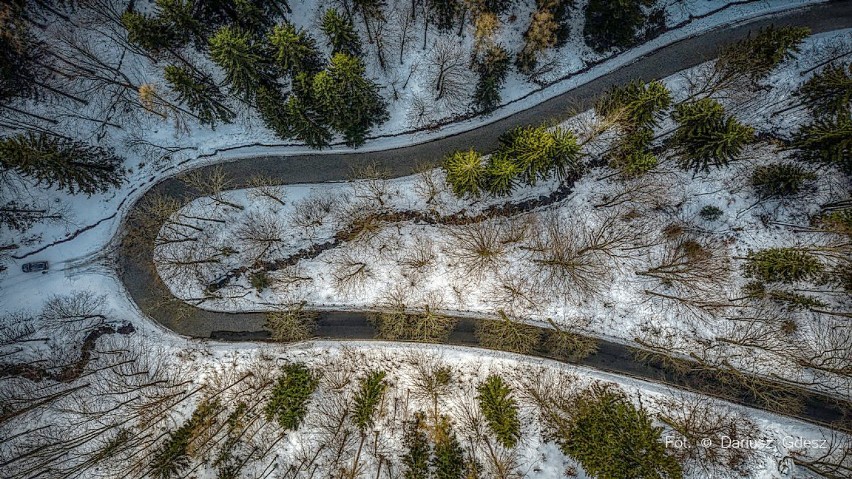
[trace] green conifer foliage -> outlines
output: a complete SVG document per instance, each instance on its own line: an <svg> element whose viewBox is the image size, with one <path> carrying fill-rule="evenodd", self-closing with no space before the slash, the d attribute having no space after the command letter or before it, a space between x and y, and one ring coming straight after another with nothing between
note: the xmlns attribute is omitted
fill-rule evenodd
<svg viewBox="0 0 852 479"><path fill-rule="evenodd" d="M446 157L443 162L442 166L446 174L446 178L456 196L460 197L465 196L476 197L481 193L485 176L485 168L483 164L482 156L477 152L471 149L467 151L457 151Z"/></svg>
<svg viewBox="0 0 852 479"><path fill-rule="evenodd" d="M214 62L224 69L228 83L235 92L247 99L251 98L262 83L269 79L268 66L255 39L251 33L232 26L226 26L221 28L209 38L210 55Z"/></svg>
<svg viewBox="0 0 852 479"><path fill-rule="evenodd" d="M195 2L191 0L156 0L158 11L157 20L168 26L173 33L174 44L168 45L173 48L185 45L191 39L199 48L205 44L205 40L211 29L209 25L202 21Z"/></svg>
<svg viewBox="0 0 852 479"><path fill-rule="evenodd" d="M386 103L378 93L378 84L364 77L364 66L359 58L337 52L332 58L327 68L316 75L313 79L313 97L317 111L325 117L329 126L342 133L348 146L360 146L365 140L367 134L372 127L385 121L388 116Z"/></svg>
<svg viewBox="0 0 852 479"><path fill-rule="evenodd" d="M783 61L794 57L799 50L799 45L810 33L810 29L806 27L781 26L781 27L770 26L761 30L755 35L729 46L722 51L718 60L717 68L722 71L724 76L733 76L744 75L755 83L763 79Z"/></svg>
<svg viewBox="0 0 852 479"><path fill-rule="evenodd" d="M661 440L662 428L654 426L651 418L644 409L635 407L620 390L614 387L595 385L579 395L574 404L572 417L565 433L556 439L565 454L578 461L585 471L594 477L611 479L620 478L647 479L680 479L683 475L681 466L675 458L669 454Z"/></svg>
<svg viewBox="0 0 852 479"><path fill-rule="evenodd" d="M653 81L649 83L644 83L640 81L635 81L626 85L613 88L596 106L597 114L616 122L627 129L648 128L655 128L663 112L671 106L671 95L668 89L659 81Z"/></svg>
<svg viewBox="0 0 852 479"><path fill-rule="evenodd" d="M772 248L748 253L744 268L745 276L769 283L777 282L790 284L799 281L816 279L824 270L824 265L812 254L802 249L796 248Z"/></svg>
<svg viewBox="0 0 852 479"><path fill-rule="evenodd" d="M284 430L297 430L308 412L308 404L310 397L318 385L318 381L303 363L292 363L283 367L281 373L272 389L270 396L264 408L267 421L275 419Z"/></svg>
<svg viewBox="0 0 852 479"><path fill-rule="evenodd" d="M458 0L425 0L427 6L431 13L429 21L437 25L439 31L446 32L453 29L457 18L465 8Z"/></svg>
<svg viewBox="0 0 852 479"><path fill-rule="evenodd" d="M403 441L406 450L402 457L402 463L404 467L403 479L430 479L429 463L431 454L431 449L426 431L426 427L423 413L419 412L414 415L414 419L407 421L404 426Z"/></svg>
<svg viewBox="0 0 852 479"><path fill-rule="evenodd" d="M342 53L353 57L357 57L361 55L360 41L351 18L343 15L334 8L330 8L324 12L321 24L321 29L327 38L328 46L331 47L333 54Z"/></svg>
<svg viewBox="0 0 852 479"><path fill-rule="evenodd" d="M15 98L28 98L34 95L36 91L34 79L38 77L36 60L40 54L40 49L29 32L29 24L23 18L23 13L10 7L6 15L0 14L0 103L5 103Z"/></svg>
<svg viewBox="0 0 852 479"><path fill-rule="evenodd" d="M122 160L110 151L103 148L88 145L84 143L43 134L28 133L0 139L0 168L13 170L19 174L34 179L36 183L67 190L70 194L83 193L89 195L105 192L110 188L120 185L123 181Z"/></svg>
<svg viewBox="0 0 852 479"><path fill-rule="evenodd" d="M518 408L516 400L512 396L512 388L504 382L500 376L492 375L477 387L478 394L477 401L489 427L500 444L507 448L515 448L520 437L520 421L518 417Z"/></svg>
<svg viewBox="0 0 852 479"><path fill-rule="evenodd" d="M550 129L544 126L535 127L520 127L501 135L499 152L516 160L522 170L522 182L534 186L539 179L547 179L555 172L560 179L581 173L582 168L580 157L580 148L576 141L576 137L568 130L560 128Z"/></svg>
<svg viewBox="0 0 852 479"><path fill-rule="evenodd" d="M696 171L709 171L710 166L722 167L738 157L745 146L754 140L754 129L744 125L732 116L726 116L723 107L715 100L708 98L679 104L675 107L674 118L679 124L674 137L674 145L680 155L681 166Z"/></svg>
<svg viewBox="0 0 852 479"><path fill-rule="evenodd" d="M282 131L290 130L293 137L303 141L309 146L313 148L322 148L330 144L332 134L324 117L311 108L307 101L302 96L296 95L292 95L288 98L284 108L284 117L281 124Z"/></svg>
<svg viewBox="0 0 852 479"><path fill-rule="evenodd" d="M484 187L491 196L507 196L512 192L517 183L518 178L522 172L521 166L513 159L504 153L496 152L489 157L485 171L485 183Z"/></svg>
<svg viewBox="0 0 852 479"><path fill-rule="evenodd" d="M321 59L314 39L303 29L298 29L292 24L285 22L274 27L269 35L269 42L274 47L276 61L279 66L292 74L303 72L313 74L321 70Z"/></svg>
<svg viewBox="0 0 852 479"><path fill-rule="evenodd" d="M467 473L467 469L465 461L464 450L459 442L457 437L448 418L441 416L438 420L434 432L435 440L434 455L431 461L431 465L434 472L433 477L436 479L465 479Z"/></svg>
<svg viewBox="0 0 852 479"><path fill-rule="evenodd" d="M287 139L299 137L294 128L294 122L288 113L288 101L276 86L271 85L269 86L260 86L256 92L255 101L258 112L268 128L275 132L278 137L282 139ZM312 144L311 147L323 146Z"/></svg>
<svg viewBox="0 0 852 479"><path fill-rule="evenodd" d="M482 112L487 113L493 111L500 103L500 91L507 75L509 66L509 56L507 51L502 45L491 45L485 51L481 58L476 61L476 71L480 75L474 92L473 102L476 109Z"/></svg>
<svg viewBox="0 0 852 479"><path fill-rule="evenodd" d="M171 25L156 17L148 17L137 12L127 11L121 15L121 22L128 34L128 41L151 53L158 54L176 45L176 35Z"/></svg>
<svg viewBox="0 0 852 479"><path fill-rule="evenodd" d="M852 175L852 118L848 113L832 117L816 120L812 123L803 127L795 135L791 146L799 151L799 157L805 161L835 165L847 174Z"/></svg>
<svg viewBox="0 0 852 479"><path fill-rule="evenodd" d="M852 103L852 63L838 65L831 64L827 66L802 85L796 92L810 109L815 117L830 118L845 114L848 116Z"/></svg>
<svg viewBox="0 0 852 479"><path fill-rule="evenodd" d="M801 191L804 186L810 182L815 181L817 177L814 173L792 163L774 163L769 165L756 167L751 177L751 184L757 191L760 198L782 197L795 195Z"/></svg>
<svg viewBox="0 0 852 479"><path fill-rule="evenodd" d="M230 123L234 117L234 113L225 104L225 96L215 84L209 75L202 75L187 68L173 65L165 66L164 75L166 80L178 95L178 100L189 107L198 117L202 123L214 127L217 122Z"/></svg>
<svg viewBox="0 0 852 479"><path fill-rule="evenodd" d="M627 48L636 42L637 32L645 23L646 17L642 10L641 6L651 4L646 0L590 0L585 11L585 23L583 33L588 45L598 52L606 51L614 47L619 48Z"/></svg>
<svg viewBox="0 0 852 479"><path fill-rule="evenodd" d="M386 372L377 370L370 370L367 375L358 382L360 386L354 398L353 417L355 424L363 434L374 425L376 412L384 394L388 387L386 380L385 382Z"/></svg>
<svg viewBox="0 0 852 479"><path fill-rule="evenodd" d="M222 408L217 400L205 400L200 403L193 412L190 418L177 429L169 432L165 440L153 454L149 466L151 474L158 479L167 479L179 477L190 464L189 447L195 433L198 428L213 420Z"/></svg>

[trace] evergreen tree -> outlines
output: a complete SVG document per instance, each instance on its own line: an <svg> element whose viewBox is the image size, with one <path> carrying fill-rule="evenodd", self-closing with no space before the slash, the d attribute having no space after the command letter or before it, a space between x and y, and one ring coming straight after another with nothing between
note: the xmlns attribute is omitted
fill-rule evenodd
<svg viewBox="0 0 852 479"><path fill-rule="evenodd" d="M628 132L618 139L612 150L608 155L608 160L611 167L619 170L623 178L633 178L643 175L657 166L658 160L650 150L650 145L654 137L652 129L646 128L640 128Z"/></svg>
<svg viewBox="0 0 852 479"><path fill-rule="evenodd" d="M797 90L796 95L800 96L812 112L815 117L834 117L845 114L849 116L849 111L852 106L852 62L844 65L838 65L830 64L806 82Z"/></svg>
<svg viewBox="0 0 852 479"><path fill-rule="evenodd" d="M313 78L313 95L317 110L327 119L329 126L343 134L348 146L358 146L364 143L367 134L372 127L385 121L388 116L386 104L378 92L379 86L374 82L364 78L364 66L359 58L337 52L332 58L328 67Z"/></svg>
<svg viewBox="0 0 852 479"><path fill-rule="evenodd" d="M696 101L677 104L673 117L679 124L673 142L681 157L681 166L696 171L709 171L710 166L720 167L725 166L739 155L744 147L754 140L754 129L742 124L732 116L726 116L723 107L716 100L704 98Z"/></svg>
<svg viewBox="0 0 852 479"><path fill-rule="evenodd" d="M127 32L129 42L138 46L147 51L157 55L173 47L177 42L177 37L172 27L167 23L158 18L149 17L134 11L127 11L122 14L121 22Z"/></svg>
<svg viewBox="0 0 852 479"><path fill-rule="evenodd" d="M441 416L438 420L435 429L435 441L434 454L431 463L434 472L433 477L436 479L465 479L467 472L467 468L465 463L464 450L459 442L457 437L448 418Z"/></svg>
<svg viewBox="0 0 852 479"><path fill-rule="evenodd" d="M799 157L805 161L836 165L847 174L852 175L852 118L848 113L832 117L816 120L812 123L803 127L794 136L791 147L799 150Z"/></svg>
<svg viewBox="0 0 852 479"><path fill-rule="evenodd" d="M790 284L798 281L816 279L824 270L823 264L814 256L805 250L797 248L771 248L755 252L749 251L744 268L745 276L749 278L754 278L760 281L769 283L778 282Z"/></svg>
<svg viewBox="0 0 852 479"><path fill-rule="evenodd" d="M670 455L661 439L662 428L654 426L651 418L645 410L635 408L620 390L611 386L595 385L579 395L573 406L570 421L556 440L565 454L577 461L589 475L600 478L665 479L680 479L683 475L681 466L675 457Z"/></svg>
<svg viewBox="0 0 852 479"><path fill-rule="evenodd" d="M631 46L635 43L638 30L645 24L646 17L641 8L642 5L648 5L653 3L647 0L590 0L585 11L585 22L583 34L588 45L598 52L604 52L614 47L619 48L625 48Z"/></svg>
<svg viewBox="0 0 852 479"><path fill-rule="evenodd" d="M518 408L516 400L512 396L512 388L504 382L500 376L491 375L477 387L478 394L477 400L488 425L500 444L507 448L514 448L520 436L520 422L518 416Z"/></svg>
<svg viewBox="0 0 852 479"><path fill-rule="evenodd" d="M108 150L67 139L42 134L27 133L5 138L0 141L0 167L5 170L13 170L22 175L34 179L36 183L67 190L70 194L83 193L89 195L106 192L109 188L119 186L123 181L122 160Z"/></svg>
<svg viewBox="0 0 852 479"><path fill-rule="evenodd" d="M287 100L284 109L284 116L282 126L290 131L293 135L289 135L305 142L305 144L313 148L322 148L329 145L332 137L332 134L325 122L325 118L314 110L302 95L291 95ZM280 130L283 132L288 130Z"/></svg>
<svg viewBox="0 0 852 479"><path fill-rule="evenodd" d="M521 166L514 160L504 153L496 152L489 157L485 170L484 183L484 187L491 196L508 196L513 190L516 185L517 179L522 172Z"/></svg>
<svg viewBox="0 0 852 479"><path fill-rule="evenodd" d="M427 7L436 20L435 24L437 25L439 31L446 32L453 29L457 18L464 11L464 7L459 0L425 0Z"/></svg>
<svg viewBox="0 0 852 479"><path fill-rule="evenodd" d="M360 387L354 398L353 417L356 425L363 434L374 425L376 411L388 386L385 380L386 374L384 371L374 370L370 370L366 376L359 381Z"/></svg>
<svg viewBox="0 0 852 479"><path fill-rule="evenodd" d="M267 421L276 420L283 429L294 431L298 429L308 411L308 401L318 385L318 381L303 363L290 363L283 367L281 373L271 391L270 396L264 408Z"/></svg>
<svg viewBox="0 0 852 479"><path fill-rule="evenodd" d="M477 152L472 149L468 151L458 151L446 157L443 162L442 166L446 175L447 182L449 183L455 195L459 197L465 196L476 197L481 193L483 183L485 179L485 168L482 163L482 156Z"/></svg>
<svg viewBox="0 0 852 479"><path fill-rule="evenodd" d="M282 139L299 138L293 127L292 119L288 113L288 101L276 86L272 85L263 85L258 88L255 98L255 103L258 111L266 126ZM311 145L313 147L322 146L324 145Z"/></svg>
<svg viewBox="0 0 852 479"><path fill-rule="evenodd" d="M494 44L489 46L481 57L476 61L476 70L479 75L473 98L475 108L481 112L486 113L493 111L501 103L500 91L507 75L509 66L509 62L508 53L504 47L500 45Z"/></svg>
<svg viewBox="0 0 852 479"><path fill-rule="evenodd" d="M321 29L326 36L328 45L332 50L332 54L342 53L354 57L358 57L361 55L360 40L355 30L354 24L350 18L339 13L337 9L330 8L324 12L321 24Z"/></svg>
<svg viewBox="0 0 852 479"><path fill-rule="evenodd" d="M671 104L671 95L668 89L659 81L653 81L649 83L644 83L640 81L635 81L626 85L614 88L601 100L596 105L596 110L599 115L617 122L627 129L646 128L653 128L657 126L660 116Z"/></svg>
<svg viewBox="0 0 852 479"><path fill-rule="evenodd" d="M173 65L165 66L164 75L166 80L178 95L178 99L182 104L186 104L198 117L202 124L206 124L214 127L217 122L230 123L234 117L234 113L225 104L225 96L218 88L209 75L202 75L198 72L186 68Z"/></svg>
<svg viewBox="0 0 852 479"><path fill-rule="evenodd" d="M726 47L721 53L717 62L717 68L727 77L743 75L755 84L763 79L784 60L792 58L799 50L799 45L810 33L810 29L806 27L796 27L786 26L778 27L770 26L759 31L756 35Z"/></svg>
<svg viewBox="0 0 852 479"><path fill-rule="evenodd" d="M299 72L314 74L320 70L322 61L314 39L303 29L298 29L292 24L286 22L275 26L269 36L269 41L275 51L275 58L278 65L286 71L293 75Z"/></svg>
<svg viewBox="0 0 852 479"><path fill-rule="evenodd" d="M169 46L173 48L182 46L191 40L198 47L203 47L210 31L209 24L205 24L196 7L196 2L192 0L155 0L158 10L157 21L169 26L169 30L173 33L173 42Z"/></svg>
<svg viewBox="0 0 852 479"><path fill-rule="evenodd" d="M425 431L425 424L423 413L419 412L414 415L414 419L405 422L403 434L403 443L406 449L405 453L402 457L402 463L404 467L403 479L430 479L429 464L431 454L431 450L428 438Z"/></svg>
<svg viewBox="0 0 852 479"><path fill-rule="evenodd" d="M809 182L815 181L817 177L814 173L796 165L791 163L775 163L765 166L758 166L754 171L751 177L751 184L757 190L758 194L761 198L781 197L794 195L800 192L803 187Z"/></svg>
<svg viewBox="0 0 852 479"><path fill-rule="evenodd" d="M526 184L535 185L538 179L547 179L554 172L561 178L578 175L583 168L580 161L580 148L576 141L576 137L568 130L558 128L551 130L542 125L535 127L519 127L500 136L500 146L498 151L515 159L519 164L523 172L523 180Z"/></svg>
<svg viewBox="0 0 852 479"><path fill-rule="evenodd" d="M230 26L226 26L219 29L214 35L209 38L210 56L225 72L227 81L233 90L246 99L250 99L263 82L270 80L268 66L260 48L255 39L249 32Z"/></svg>

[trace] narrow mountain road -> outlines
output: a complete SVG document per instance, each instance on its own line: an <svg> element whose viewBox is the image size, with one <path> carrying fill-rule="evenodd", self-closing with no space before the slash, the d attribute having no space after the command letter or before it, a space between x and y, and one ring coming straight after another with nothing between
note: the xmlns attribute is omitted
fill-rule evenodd
<svg viewBox="0 0 852 479"><path fill-rule="evenodd" d="M321 152L288 156L260 156L218 164L233 182L233 188L245 187L252 176L263 175L286 184L346 180L353 169L375 163L395 176L411 174L419 164L438 162L444 155L455 150L473 148L487 153L496 147L498 136L512 127L563 119L592 105L596 98L611 87L637 79L648 80L662 78L714 58L722 47L747 36L749 32L772 24L808 26L815 33L852 27L852 0L842 0L803 8L733 26L724 26L661 48L623 67L526 110L469 131L400 148L371 152ZM168 178L154 185L136 202L125 220L123 232L134 231L124 239L118 251L119 274L130 296L144 313L165 327L185 336L229 340L256 340L268 337L263 327L264 317L258 313L220 313L195 308L173 297L158 276L152 262L152 249L159 227L133 228L143 211L138 207L154 195L164 195L185 202L193 199L200 194L175 178ZM659 364L638 363L633 356L634 348L617 343L602 341L599 352L584 360L582 364L617 373L666 383L758 407L766 407L751 393L697 374L672 374ZM372 339L375 333L365 314L360 312L332 311L320 313L317 337L338 339ZM850 429L851 403L796 389L805 404L803 411L791 415L812 421ZM475 320L462 319L450 339L451 344L478 345L473 333ZM537 351L536 355L547 356L546 352ZM203 173L214 166L199 169Z"/></svg>

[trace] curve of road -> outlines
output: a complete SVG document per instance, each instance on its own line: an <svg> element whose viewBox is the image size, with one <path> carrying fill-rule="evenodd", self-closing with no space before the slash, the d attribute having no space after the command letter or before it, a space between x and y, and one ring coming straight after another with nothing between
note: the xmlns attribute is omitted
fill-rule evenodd
<svg viewBox="0 0 852 479"><path fill-rule="evenodd" d="M620 85L638 78L647 81L668 76L714 58L723 46L746 37L749 32L772 24L807 26L815 33L852 27L852 0L837 0L790 11L739 24L724 26L661 48L623 67L528 109L469 131L405 147L373 152L321 152L288 156L265 156L242 159L216 165L224 170L235 188L246 187L251 177L261 174L287 184L345 180L354 168L376 163L395 176L409 175L422 163L435 163L453 150L473 148L485 152L494 150L500 133L517 126L533 124L552 119L561 120L592 105L597 97L614 85ZM268 337L262 313L229 313L209 311L188 305L172 296L157 274L152 261L153 242L160 228L136 228L141 212L139 205L157 194L187 202L202 195L176 178L166 178L149 188L132 206L120 231L134 231L134 235L125 235L118 249L118 272L127 292L143 313L174 332L190 337L240 341L262 340ZM734 388L697 373L673 374L660 363L637 362L633 354L636 349L620 343L601 341L599 351L581 362L585 365L616 373L665 383L757 407L767 408L745 388ZM316 337L339 339L374 339L375 332L365 313L348 311L320 311ZM798 389L805 408L798 413L786 413L809 421L851 429L852 403ZM461 318L448 343L469 346L479 345L473 333L477 319ZM547 351L534 351L534 355L548 357ZM199 168L202 174L214 166Z"/></svg>

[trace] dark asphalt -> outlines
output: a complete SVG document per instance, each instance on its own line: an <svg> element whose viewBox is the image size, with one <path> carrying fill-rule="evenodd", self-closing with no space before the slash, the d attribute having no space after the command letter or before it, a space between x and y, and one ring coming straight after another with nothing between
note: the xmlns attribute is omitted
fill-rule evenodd
<svg viewBox="0 0 852 479"><path fill-rule="evenodd" d="M365 165L376 164L386 169L395 177L410 174L422 163L435 163L453 150L473 148L485 152L494 150L500 133L517 126L564 119L592 105L597 97L612 86L638 79L647 81L665 77L713 58L723 46L743 38L751 31L771 24L809 26L815 33L852 27L852 0L843 0L804 8L734 26L721 27L662 48L610 73L528 109L469 131L400 148L373 152L338 153L332 152L287 156L261 156L218 164L232 180L235 188L246 186L249 179L259 174L274 178L284 184L346 180L352 170ZM185 336L240 341L264 339L263 315L256 313L224 313L202 310L185 304L173 297L153 269L151 249L157 228L133 229L140 212L138 205L153 195L162 194L188 201L200 195L175 178L167 178L152 187L134 204L121 231L137 231L132 241L123 241L119 251L119 274L129 294L143 312L167 328ZM602 341L598 352L585 360L581 364L616 373L653 380L758 407L766 407L746 392L695 373L673 375L659 365L636 362L632 354L633 348L621 344ZM375 334L364 313L337 311L320 313L317 337L339 339L371 339ZM802 413L789 415L849 430L852 411L850 403L798 390L806 405ZM470 346L478 344L473 334L475 320L462 319L450 339L450 343ZM536 355L547 357L547 352L537 351Z"/></svg>

